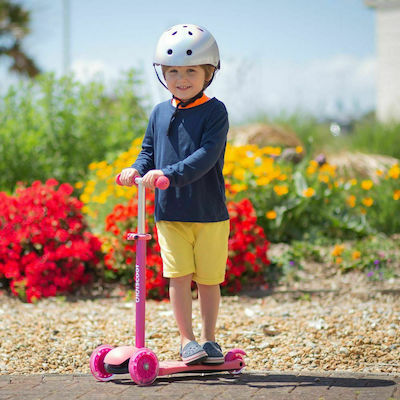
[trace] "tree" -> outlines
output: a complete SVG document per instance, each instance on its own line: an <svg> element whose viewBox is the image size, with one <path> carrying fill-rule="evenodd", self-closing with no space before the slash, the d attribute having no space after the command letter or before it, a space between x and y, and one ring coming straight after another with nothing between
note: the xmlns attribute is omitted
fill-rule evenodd
<svg viewBox="0 0 400 400"><path fill-rule="evenodd" d="M22 40L26 35L30 33L29 25L30 19L30 11L23 9L21 5L15 3L11 0L0 0L0 60L4 57L11 58L12 63L9 69L19 74L33 77L39 73L40 71L33 59L26 54L22 48Z"/></svg>

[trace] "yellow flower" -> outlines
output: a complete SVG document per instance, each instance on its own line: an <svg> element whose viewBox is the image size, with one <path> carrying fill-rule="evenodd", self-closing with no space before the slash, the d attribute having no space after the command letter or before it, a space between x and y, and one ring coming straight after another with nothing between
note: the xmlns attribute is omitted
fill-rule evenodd
<svg viewBox="0 0 400 400"><path fill-rule="evenodd" d="M108 164L107 163L106 161L102 161L98 163L97 164L97 169L101 169L106 168Z"/></svg>
<svg viewBox="0 0 400 400"><path fill-rule="evenodd" d="M315 190L313 188L309 187L308 188L303 190L303 196L306 197L310 197L314 196L315 192Z"/></svg>
<svg viewBox="0 0 400 400"><path fill-rule="evenodd" d="M357 183L357 179L353 178L354 179L350 179L349 182L352 186L355 186Z"/></svg>
<svg viewBox="0 0 400 400"><path fill-rule="evenodd" d="M235 193L236 193L247 190L247 185L245 184L234 184L231 186L231 190Z"/></svg>
<svg viewBox="0 0 400 400"><path fill-rule="evenodd" d="M335 176L336 172L336 166L326 163L322 165L320 169L321 172L325 172L333 177Z"/></svg>
<svg viewBox="0 0 400 400"><path fill-rule="evenodd" d="M275 185L273 189L274 189L275 193L279 196L280 196L284 195L288 193L288 187L285 185Z"/></svg>
<svg viewBox="0 0 400 400"><path fill-rule="evenodd" d="M347 204L352 208L355 207L356 201L356 197L354 195L350 195L346 200Z"/></svg>
<svg viewBox="0 0 400 400"><path fill-rule="evenodd" d="M256 184L259 186L265 186L269 184L270 180L269 178L264 176L265 177L260 177L256 179Z"/></svg>
<svg viewBox="0 0 400 400"><path fill-rule="evenodd" d="M266 212L265 217L266 215L267 219L271 219L271 220L276 218L277 215L275 211L273 210L269 210L271 211Z"/></svg>
<svg viewBox="0 0 400 400"><path fill-rule="evenodd" d="M320 182L329 183L329 176L320 174L318 178Z"/></svg>
<svg viewBox="0 0 400 400"><path fill-rule="evenodd" d="M373 205L374 201L371 197L367 197L362 199L362 203L367 207L371 207Z"/></svg>
<svg viewBox="0 0 400 400"><path fill-rule="evenodd" d="M82 201L85 205L86 204L90 202L90 196L84 193L80 196L81 203Z"/></svg>
<svg viewBox="0 0 400 400"><path fill-rule="evenodd" d="M335 261L336 263L337 264L341 264L343 260L341 257L337 257Z"/></svg>
<svg viewBox="0 0 400 400"><path fill-rule="evenodd" d="M287 175L282 173L283 174L278 174L276 178L278 179L276 180L283 181L287 180Z"/></svg>
<svg viewBox="0 0 400 400"><path fill-rule="evenodd" d="M312 166L308 166L306 170L307 175L312 175L316 172L316 168Z"/></svg>
<svg viewBox="0 0 400 400"><path fill-rule="evenodd" d="M81 189L83 186L84 185L83 182L80 181L75 183L75 188L77 189Z"/></svg>
<svg viewBox="0 0 400 400"><path fill-rule="evenodd" d="M388 172L388 176L392 178L393 179L398 179L400 174L400 171L399 164L394 164L390 169Z"/></svg>
<svg viewBox="0 0 400 400"><path fill-rule="evenodd" d="M361 255L360 251L356 250L354 251L353 251L352 255L352 259L354 260L359 259Z"/></svg>
<svg viewBox="0 0 400 400"><path fill-rule="evenodd" d="M93 185L87 185L84 191L84 194L89 195L91 195L95 190L95 186Z"/></svg>
<svg viewBox="0 0 400 400"><path fill-rule="evenodd" d="M234 178L240 181L243 181L245 177L245 169L243 168L236 168L233 173Z"/></svg>
<svg viewBox="0 0 400 400"><path fill-rule="evenodd" d="M234 169L234 164L230 162L231 163L227 163L224 165L223 172L224 175L228 175L232 174L232 173Z"/></svg>
<svg viewBox="0 0 400 400"><path fill-rule="evenodd" d="M341 255L344 250L344 245L335 245L335 246L331 253L333 256L338 257Z"/></svg>
<svg viewBox="0 0 400 400"><path fill-rule="evenodd" d="M303 153L303 147L301 146L296 146L295 150L297 154L298 153Z"/></svg>
<svg viewBox="0 0 400 400"><path fill-rule="evenodd" d="M362 189L366 190L370 190L372 187L373 186L373 182L370 180L363 180L361 183L361 185Z"/></svg>
<svg viewBox="0 0 400 400"><path fill-rule="evenodd" d="M393 194L393 199L395 200L399 200L400 198L400 190L395 190Z"/></svg>
<svg viewBox="0 0 400 400"><path fill-rule="evenodd" d="M376 175L378 176L382 176L383 175L383 171L379 169L376 170Z"/></svg>

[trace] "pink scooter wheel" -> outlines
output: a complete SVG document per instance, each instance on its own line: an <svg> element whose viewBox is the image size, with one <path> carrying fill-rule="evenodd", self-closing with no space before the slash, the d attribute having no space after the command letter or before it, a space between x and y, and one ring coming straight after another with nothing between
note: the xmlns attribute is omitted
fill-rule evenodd
<svg viewBox="0 0 400 400"><path fill-rule="evenodd" d="M225 361L232 361L237 359L241 360L243 364L242 368L235 370L229 371L229 373L234 375L242 373L240 372L245 368L245 363L243 359L242 355L246 355L246 354L243 350L239 349L232 349L232 350L228 352L225 356Z"/></svg>
<svg viewBox="0 0 400 400"><path fill-rule="evenodd" d="M113 349L113 347L109 345L101 345L95 349L91 355L90 360L90 369L92 374L97 380L102 381L107 381L111 380L114 376L114 374L109 373L105 370L104 363L104 359L107 353Z"/></svg>
<svg viewBox="0 0 400 400"><path fill-rule="evenodd" d="M139 348L131 357L129 363L129 372L133 381L139 385L151 385L158 376L159 368L159 362L157 357L154 352L149 349L145 348Z"/></svg>

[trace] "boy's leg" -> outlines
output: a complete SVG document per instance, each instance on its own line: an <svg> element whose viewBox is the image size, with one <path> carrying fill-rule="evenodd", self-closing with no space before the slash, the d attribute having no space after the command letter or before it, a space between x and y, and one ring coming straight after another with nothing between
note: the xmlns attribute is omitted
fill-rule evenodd
<svg viewBox="0 0 400 400"><path fill-rule="evenodd" d="M197 283L199 291L199 298L202 321L202 327L201 342L203 343L202 348L207 353L207 357L203 362L206 364L222 364L224 361L224 356L221 348L215 340L215 331L219 308L220 300L220 285L206 285Z"/></svg>
<svg viewBox="0 0 400 400"><path fill-rule="evenodd" d="M215 332L220 302L220 285L206 285L197 283L199 301L202 323L201 342L205 342L210 341L215 342Z"/></svg>
<svg viewBox="0 0 400 400"><path fill-rule="evenodd" d="M195 340L192 327L192 299L191 288L192 274L180 277L170 278L170 285L169 287L170 299L176 321L181 337L181 342L182 348L189 342Z"/></svg>

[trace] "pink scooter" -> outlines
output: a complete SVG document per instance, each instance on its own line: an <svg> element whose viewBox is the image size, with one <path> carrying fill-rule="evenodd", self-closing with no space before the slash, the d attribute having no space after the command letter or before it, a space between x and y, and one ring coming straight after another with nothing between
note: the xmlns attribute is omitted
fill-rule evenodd
<svg viewBox="0 0 400 400"><path fill-rule="evenodd" d="M114 379L116 374L125 374L129 373L133 381L139 385L151 385L157 377L178 373L195 372L210 372L227 371L232 374L239 374L244 367L245 363L242 356L246 354L242 349L233 349L226 354L224 363L219 365L207 365L201 364L188 366L182 361L167 361L159 362L154 352L145 347L145 286L146 250L146 241L151 239L151 235L145 232L145 189L140 178L136 178L135 182L138 186L138 233L128 233L128 240L136 240L136 260L135 283L136 309L136 329L135 346L124 346L114 347L110 345L101 345L94 350L90 358L90 369L93 376L100 381L108 381ZM168 188L169 182L168 177L162 176L157 179L155 186L159 189L164 190ZM117 184L121 185L119 174L116 178Z"/></svg>

